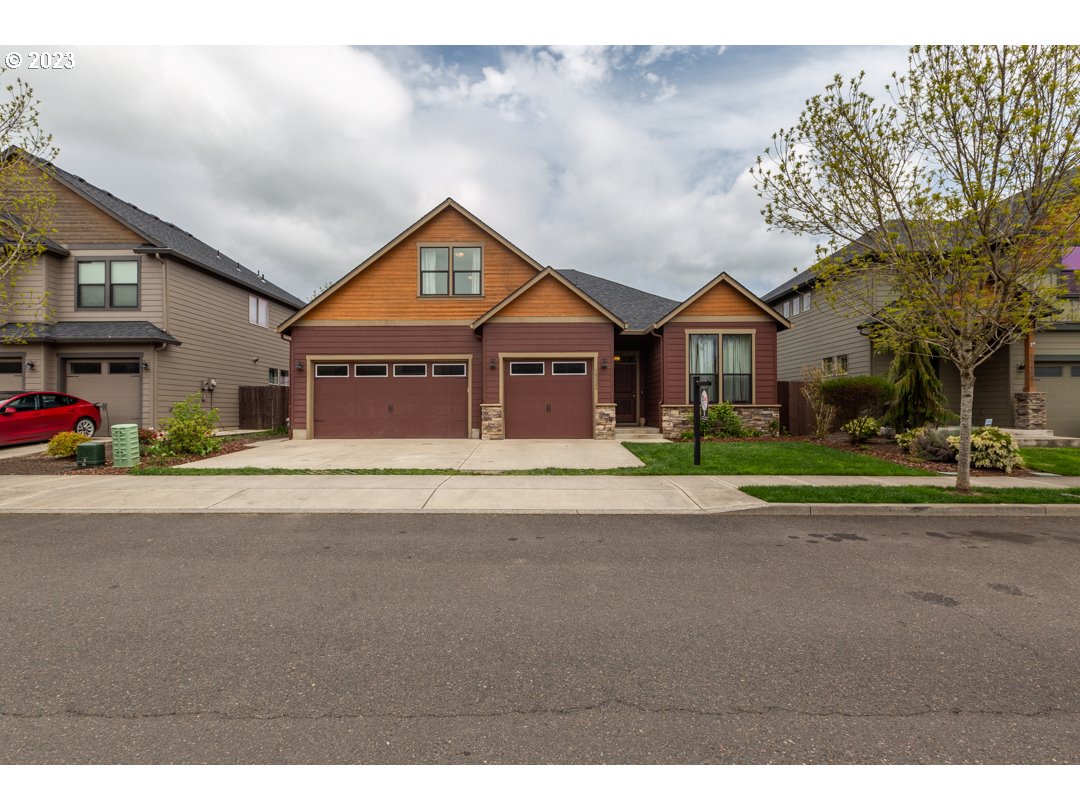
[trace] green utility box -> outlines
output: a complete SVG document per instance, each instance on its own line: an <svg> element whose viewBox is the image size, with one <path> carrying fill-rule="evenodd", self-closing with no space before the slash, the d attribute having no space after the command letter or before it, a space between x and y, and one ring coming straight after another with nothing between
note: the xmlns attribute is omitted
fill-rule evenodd
<svg viewBox="0 0 1080 810"><path fill-rule="evenodd" d="M104 465L105 461L105 443L98 441L92 441L80 444L76 449L76 463L77 467L99 467Z"/></svg>
<svg viewBox="0 0 1080 810"><path fill-rule="evenodd" d="M113 467L133 467L139 463L138 425L134 424L113 425L111 429L112 444Z"/></svg>

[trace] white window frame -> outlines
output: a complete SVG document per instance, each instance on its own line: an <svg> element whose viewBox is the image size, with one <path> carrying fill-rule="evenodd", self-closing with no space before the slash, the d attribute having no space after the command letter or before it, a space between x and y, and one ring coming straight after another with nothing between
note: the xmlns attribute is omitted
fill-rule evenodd
<svg viewBox="0 0 1080 810"><path fill-rule="evenodd" d="M564 361L552 361L551 366L551 372L552 376L584 376L588 374L588 365L586 360L566 360ZM561 364L567 364L580 365L582 371L557 371L556 366Z"/></svg>
<svg viewBox="0 0 1080 810"><path fill-rule="evenodd" d="M257 295L249 294L249 323L265 328L269 328L269 320L268 315L269 305L268 300Z"/></svg>
<svg viewBox="0 0 1080 810"><path fill-rule="evenodd" d="M331 378L342 379L350 377L348 363L336 363L329 362L325 363L315 363L315 374L316 378ZM346 371L345 375L331 374L321 374L320 371L324 367L344 367Z"/></svg>
<svg viewBox="0 0 1080 810"><path fill-rule="evenodd" d="M389 366L385 363L356 363L353 368L353 376L358 379L373 378L385 378L389 376ZM360 367L373 368L382 368L382 374L361 374L357 371Z"/></svg>
<svg viewBox="0 0 1080 810"><path fill-rule="evenodd" d="M546 373L546 363L543 361L511 361L509 365L509 372L511 376L544 376ZM538 365L542 368L539 373L519 372L515 372L515 366L521 366L523 365Z"/></svg>
<svg viewBox="0 0 1080 810"><path fill-rule="evenodd" d="M467 367L465 363L432 363L432 376L459 378L467 376ZM446 367L460 368L460 373L446 374L435 374L435 368L448 368Z"/></svg>
<svg viewBox="0 0 1080 810"><path fill-rule="evenodd" d="M395 363L394 366L393 377L413 378L420 378L428 376L428 363ZM421 374L399 374L398 369L402 367L418 367L416 366L422 367L425 373Z"/></svg>
<svg viewBox="0 0 1080 810"><path fill-rule="evenodd" d="M809 312L811 309L811 292L806 292L802 294L802 312Z"/></svg>

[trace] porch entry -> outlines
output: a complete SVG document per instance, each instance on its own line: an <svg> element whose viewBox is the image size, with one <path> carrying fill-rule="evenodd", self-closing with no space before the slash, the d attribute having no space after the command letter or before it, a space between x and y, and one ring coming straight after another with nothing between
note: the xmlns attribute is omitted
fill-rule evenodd
<svg viewBox="0 0 1080 810"><path fill-rule="evenodd" d="M639 405L639 376L638 351L622 352L615 356L614 375L614 398L616 406L616 424L637 424L640 412Z"/></svg>

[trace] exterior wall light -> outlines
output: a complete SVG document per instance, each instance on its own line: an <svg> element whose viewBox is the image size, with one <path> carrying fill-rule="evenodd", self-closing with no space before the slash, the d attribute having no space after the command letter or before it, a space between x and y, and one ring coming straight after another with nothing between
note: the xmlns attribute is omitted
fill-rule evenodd
<svg viewBox="0 0 1080 810"><path fill-rule="evenodd" d="M303 364L301 360L297 360L295 364L295 370L299 372L303 370Z"/></svg>
<svg viewBox="0 0 1080 810"><path fill-rule="evenodd" d="M600 366L601 370L607 370L609 366L609 361L606 357L601 359Z"/></svg>
<svg viewBox="0 0 1080 810"><path fill-rule="evenodd" d="M28 370L33 370L35 367L35 361L33 360L27 360L25 365Z"/></svg>
<svg viewBox="0 0 1080 810"><path fill-rule="evenodd" d="M497 364L496 358L492 357L493 358L489 358L488 365L488 369L492 371L496 370Z"/></svg>

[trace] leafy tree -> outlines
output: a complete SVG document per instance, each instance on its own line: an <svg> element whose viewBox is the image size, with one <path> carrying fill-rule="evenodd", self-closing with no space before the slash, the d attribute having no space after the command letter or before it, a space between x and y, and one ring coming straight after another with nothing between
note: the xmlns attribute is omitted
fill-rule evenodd
<svg viewBox="0 0 1080 810"><path fill-rule="evenodd" d="M19 289L17 281L36 267L46 239L52 234L51 215L55 200L48 179L48 165L59 152L52 144L52 136L42 130L39 122L38 103L31 88L17 77L14 82L5 86L6 97L0 98L0 323L15 322L19 328L0 338L0 342L18 342L33 334L32 323L48 314L48 297L43 290ZM0 66L0 75L7 71Z"/></svg>
<svg viewBox="0 0 1080 810"><path fill-rule="evenodd" d="M889 378L895 385L894 396L884 420L898 431L944 421L949 415L941 381L934 371L931 360L931 352L925 344L917 341L904 350L896 353L889 369Z"/></svg>
<svg viewBox="0 0 1080 810"><path fill-rule="evenodd" d="M868 319L876 349L899 351L920 340L958 368L961 387L957 489L970 490L971 422L976 368L1000 348L1018 340L1054 317L1051 302L1064 291L1052 281L1064 254L1080 237L1080 48L1073 46L1028 47L930 46L911 49L906 73L886 87L887 98L880 103L862 89L863 74L846 82L839 74L822 93L808 100L795 126L775 133L772 145L753 170L766 222L774 229L822 238L814 285L819 295L833 307Z"/></svg>

